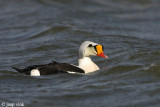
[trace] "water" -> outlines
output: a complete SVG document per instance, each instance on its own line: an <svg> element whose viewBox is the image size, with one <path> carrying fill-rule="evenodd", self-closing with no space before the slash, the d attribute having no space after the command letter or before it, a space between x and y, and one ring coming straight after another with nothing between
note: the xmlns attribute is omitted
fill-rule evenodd
<svg viewBox="0 0 160 107"><path fill-rule="evenodd" d="M160 34L160 6L160 2L157 0L87 0L25 0L21 1L17 0L12 1L8 0L1 0L0 3L0 70L0 103L24 103L24 106L33 107L41 106L42 107L91 107L159 107L160 105ZM84 40L88 40L100 43L105 47L105 52L109 57L108 61L102 58L96 57L92 58L101 69L101 70L89 75L71 74L49 75L51 76L32 77L20 74L10 68L13 66L24 67L35 64L43 64L48 63L52 60L74 64L77 64L77 54L79 46Z"/></svg>

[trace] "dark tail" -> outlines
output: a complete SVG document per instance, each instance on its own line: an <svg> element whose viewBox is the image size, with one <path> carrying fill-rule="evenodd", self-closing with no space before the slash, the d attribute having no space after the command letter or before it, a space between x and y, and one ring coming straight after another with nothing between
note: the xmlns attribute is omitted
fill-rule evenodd
<svg viewBox="0 0 160 107"><path fill-rule="evenodd" d="M20 69L15 67L12 67L12 68L21 73L24 72Z"/></svg>

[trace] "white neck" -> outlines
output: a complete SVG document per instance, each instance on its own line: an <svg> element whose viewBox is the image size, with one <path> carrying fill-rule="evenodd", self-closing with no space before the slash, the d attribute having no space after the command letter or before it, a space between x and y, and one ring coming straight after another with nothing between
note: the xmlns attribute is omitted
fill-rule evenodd
<svg viewBox="0 0 160 107"><path fill-rule="evenodd" d="M79 64L79 67L85 71L85 73L88 73L93 72L99 70L99 67L92 61L90 57L84 57L78 60Z"/></svg>

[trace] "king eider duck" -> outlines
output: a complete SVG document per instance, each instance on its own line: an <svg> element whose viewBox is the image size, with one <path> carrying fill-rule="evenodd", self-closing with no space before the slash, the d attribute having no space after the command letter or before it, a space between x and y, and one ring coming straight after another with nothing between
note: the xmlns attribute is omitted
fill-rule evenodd
<svg viewBox="0 0 160 107"><path fill-rule="evenodd" d="M77 66L65 63L59 63L54 61L48 64L40 65L35 65L29 66L23 69L20 69L16 67L11 67L21 73L23 73L27 75L35 76L46 75L52 74L67 73L90 73L95 71L100 70L98 66L91 60L90 56L99 56L104 58L108 58L104 53L103 51L104 49L102 45L89 41L85 41L80 45L78 57L79 58L78 61L79 65Z"/></svg>

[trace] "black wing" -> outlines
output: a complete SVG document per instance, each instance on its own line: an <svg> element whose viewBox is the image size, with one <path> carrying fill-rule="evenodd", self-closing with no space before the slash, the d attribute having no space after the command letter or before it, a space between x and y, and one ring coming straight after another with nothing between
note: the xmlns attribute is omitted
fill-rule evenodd
<svg viewBox="0 0 160 107"><path fill-rule="evenodd" d="M53 65L55 66L54 67L60 70L73 72L80 73L85 73L84 70L83 70L80 68L73 65L71 65L67 63L57 63Z"/></svg>
<svg viewBox="0 0 160 107"><path fill-rule="evenodd" d="M64 70L57 69L51 66L42 66L44 67L39 67L38 70L40 71L40 75L45 75L56 74L65 73L69 73L66 71L62 71Z"/></svg>
<svg viewBox="0 0 160 107"><path fill-rule="evenodd" d="M21 73L23 73L27 75L30 75L31 71L31 70L40 68L41 67L47 66L51 64L50 62L49 64L41 65L35 65L29 66L23 69L22 69L15 67L11 67ZM55 63L56 63L56 62L55 61ZM53 64L53 63L52 62L52 64Z"/></svg>
<svg viewBox="0 0 160 107"><path fill-rule="evenodd" d="M60 63L53 61L52 63L41 65L34 65L27 67L23 69L15 68L17 67L11 67L21 73L23 73L29 75L30 75L31 70L36 69L38 69L40 71L40 75L44 75L55 74L64 73L68 73L67 71L79 73L85 73L84 70L83 70L80 68L76 67L76 66L65 63Z"/></svg>

